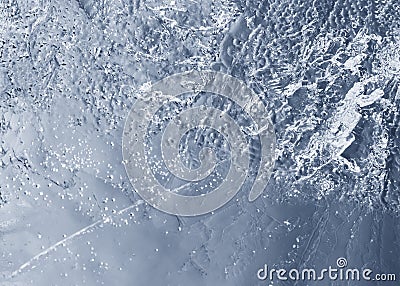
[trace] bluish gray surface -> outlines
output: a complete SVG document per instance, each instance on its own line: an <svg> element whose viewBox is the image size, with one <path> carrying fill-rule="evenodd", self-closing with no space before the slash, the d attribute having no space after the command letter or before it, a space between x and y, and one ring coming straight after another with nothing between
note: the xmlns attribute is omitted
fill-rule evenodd
<svg viewBox="0 0 400 286"><path fill-rule="evenodd" d="M187 0L163 1L92 1L0 0L0 285L268 285L267 281L258 281L256 271L266 263L277 268L335 266L337 257L346 257L351 267L369 267L378 273L397 273L397 282L300 282L294 285L395 285L400 280L400 138L400 5L397 0L377 1L328 0L324 1L191 1ZM227 205L212 214L191 218L183 218L165 214L144 203L131 186L122 163L121 140L125 119L134 101L134 94L141 85L190 69L212 69L232 75L243 81L262 97L275 127L277 146L275 170L262 197L251 203L247 200L248 190L243 190ZM293 285L295 283L274 281L273 285Z"/></svg>

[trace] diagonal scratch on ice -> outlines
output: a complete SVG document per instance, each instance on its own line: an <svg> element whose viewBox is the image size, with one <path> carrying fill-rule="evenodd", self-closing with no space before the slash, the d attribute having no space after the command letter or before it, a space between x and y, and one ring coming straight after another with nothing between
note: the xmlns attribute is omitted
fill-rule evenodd
<svg viewBox="0 0 400 286"><path fill-rule="evenodd" d="M46 249L36 255L23 264L16 270L12 272L10 278L14 277L21 273L25 269L30 266L34 262L38 260L52 251L54 251L61 245L63 245L75 238L86 233L90 230L104 223L108 223L112 221L112 218L123 214L131 209L136 207L144 203L144 201L140 200L134 204L122 209L115 214L111 216L107 216L101 219L96 221L89 225L79 230L63 239L52 245Z"/></svg>

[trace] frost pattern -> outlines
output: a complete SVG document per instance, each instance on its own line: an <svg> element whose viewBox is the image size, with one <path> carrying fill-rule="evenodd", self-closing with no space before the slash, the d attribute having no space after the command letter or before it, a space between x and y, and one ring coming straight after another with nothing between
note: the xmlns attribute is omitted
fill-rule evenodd
<svg viewBox="0 0 400 286"><path fill-rule="evenodd" d="M394 272L399 269L400 153L400 95L399 86L400 64L400 8L397 0L366 1L341 0L189 1L185 0L157 1L124 0L118 1L4 0L0 5L0 285L143 285L257 285L256 270L264 264L290 267L332 265L342 255L354 266L366 266L381 272ZM211 69L228 73L244 81L261 96L274 123L277 137L276 169L263 197L249 204L245 192L215 214L189 219L166 215L144 204L133 191L122 165L121 142L123 123L134 100L135 89L148 82L191 69Z"/></svg>

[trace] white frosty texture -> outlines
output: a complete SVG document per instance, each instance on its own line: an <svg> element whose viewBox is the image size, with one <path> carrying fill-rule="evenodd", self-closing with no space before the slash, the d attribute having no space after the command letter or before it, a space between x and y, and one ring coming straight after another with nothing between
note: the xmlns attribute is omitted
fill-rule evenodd
<svg viewBox="0 0 400 286"><path fill-rule="evenodd" d="M266 263L277 267L334 267L337 257L344 256L353 267L368 267L382 273L399 272L400 150L400 85L400 8L397 0L378 1L328 0L203 1L77 0L1 0L0 9L0 285L267 285L256 278L256 271ZM265 102L277 134L276 167L264 195L253 203L248 203L246 189L226 206L210 215L184 219L159 212L148 206L134 193L122 165L121 139L124 120L134 101L134 93L142 84L193 68L219 70L244 80ZM329 285L345 285L338 281Z"/></svg>

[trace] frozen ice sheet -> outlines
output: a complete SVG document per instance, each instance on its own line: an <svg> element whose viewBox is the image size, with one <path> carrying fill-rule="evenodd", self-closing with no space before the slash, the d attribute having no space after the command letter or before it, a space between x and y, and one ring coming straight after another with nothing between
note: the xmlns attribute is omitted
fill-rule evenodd
<svg viewBox="0 0 400 286"><path fill-rule="evenodd" d="M382 273L396 273L400 280L400 223L400 126L400 12L399 1L326 0L322 1L235 1L231 0L201 1L178 0L158 1L123 0L117 1L3 0L0 6L0 285L267 285L266 281L257 281L256 271L266 263L280 268L334 266L338 257L345 257L353 267L368 267ZM277 138L276 168L262 197L252 203L248 202L246 189L225 206L212 214L191 218L183 218L165 214L144 203L131 186L122 164L121 140L124 121L134 101L134 94L141 85L175 73L193 69L212 69L238 77L261 96L273 121ZM356 285L337 281L328 285ZM280 281L272 285L294 285ZM374 281L369 285L391 285Z"/></svg>

